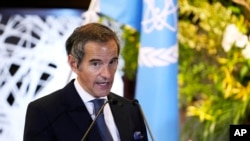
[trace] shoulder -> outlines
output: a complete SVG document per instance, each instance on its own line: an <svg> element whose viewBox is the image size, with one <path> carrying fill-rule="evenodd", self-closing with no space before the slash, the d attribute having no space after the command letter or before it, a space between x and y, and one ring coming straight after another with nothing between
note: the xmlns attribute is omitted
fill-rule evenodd
<svg viewBox="0 0 250 141"><path fill-rule="evenodd" d="M129 110L130 112L134 111L132 112L138 112L139 110L139 108L137 102L136 104L137 100L134 100L130 99L117 95L113 93L110 93L110 95L108 97L110 101L111 99L115 102L113 102L114 104L112 105L117 105L117 106L122 108L123 109Z"/></svg>
<svg viewBox="0 0 250 141"><path fill-rule="evenodd" d="M50 111L56 110L58 106L59 106L61 102L60 103L61 99L60 101L61 93L62 93L61 90L56 90L58 91L53 92L42 97L36 99L32 101L28 104L28 109L31 109L41 111L45 111L52 110Z"/></svg>
<svg viewBox="0 0 250 141"><path fill-rule="evenodd" d="M120 102L124 104L133 105L134 100L129 99L116 94L111 92L109 96L108 97L109 100L113 100L117 102Z"/></svg>
<svg viewBox="0 0 250 141"><path fill-rule="evenodd" d="M62 88L45 95L41 97L37 98L32 101L31 101L29 105L34 105L34 106L36 105L37 106L46 108L47 107L49 108L54 107L59 104L60 104L64 97L63 95L72 92L74 89L73 81L72 81L66 85L66 86Z"/></svg>

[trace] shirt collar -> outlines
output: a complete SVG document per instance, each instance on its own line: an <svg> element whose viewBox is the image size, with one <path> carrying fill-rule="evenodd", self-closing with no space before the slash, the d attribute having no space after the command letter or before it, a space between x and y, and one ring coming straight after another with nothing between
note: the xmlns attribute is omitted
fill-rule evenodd
<svg viewBox="0 0 250 141"><path fill-rule="evenodd" d="M90 94L85 90L84 90L78 81L78 79L75 79L74 84L74 85L76 89L76 90L84 103L86 103L94 99L97 99L95 97ZM104 99L107 100L107 96L103 97L99 97Z"/></svg>

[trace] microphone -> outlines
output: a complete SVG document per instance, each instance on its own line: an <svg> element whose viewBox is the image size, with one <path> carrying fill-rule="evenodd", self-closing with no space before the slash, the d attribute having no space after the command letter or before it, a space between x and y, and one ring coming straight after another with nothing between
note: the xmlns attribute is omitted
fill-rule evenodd
<svg viewBox="0 0 250 141"><path fill-rule="evenodd" d="M84 135L81 140L81 141L85 141L87 136L92 128L97 119L100 115L106 104L109 103L113 104L117 103L117 101L112 99L111 99L109 100L108 100L104 103L100 109L91 123Z"/></svg>
<svg viewBox="0 0 250 141"><path fill-rule="evenodd" d="M145 115L137 99L134 99L133 102L133 104L137 105L139 108L139 110L141 114L147 129L148 129L150 136L152 141L155 141L152 133L148 123L146 119Z"/></svg>

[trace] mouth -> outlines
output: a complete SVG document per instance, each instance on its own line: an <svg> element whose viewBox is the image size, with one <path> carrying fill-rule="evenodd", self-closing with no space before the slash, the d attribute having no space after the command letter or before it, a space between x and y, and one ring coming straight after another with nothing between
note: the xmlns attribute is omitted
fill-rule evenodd
<svg viewBox="0 0 250 141"><path fill-rule="evenodd" d="M95 84L95 92L96 92L98 96L105 96L110 93L111 88L112 86L112 82L108 81L96 81Z"/></svg>
<svg viewBox="0 0 250 141"><path fill-rule="evenodd" d="M100 89L105 90L110 89L110 84L112 84L108 81L104 81L106 82L96 82L97 85Z"/></svg>
<svg viewBox="0 0 250 141"><path fill-rule="evenodd" d="M96 82L97 85L103 86L107 86L111 83L107 82Z"/></svg>

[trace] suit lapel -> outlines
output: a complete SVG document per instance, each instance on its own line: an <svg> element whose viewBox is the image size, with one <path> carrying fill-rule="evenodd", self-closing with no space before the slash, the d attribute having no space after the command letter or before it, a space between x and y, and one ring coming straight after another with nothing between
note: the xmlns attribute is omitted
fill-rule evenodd
<svg viewBox="0 0 250 141"><path fill-rule="evenodd" d="M73 81L72 81L63 89L65 96L64 94L64 98L63 102L66 108L67 108L68 114L71 118L73 122L79 129L83 136L85 132L86 132L90 125L93 120L92 119L88 112L88 111L85 105L82 101L74 86ZM95 139L101 140L96 127L94 125L89 133L89 137L92 141L93 137Z"/></svg>
<svg viewBox="0 0 250 141"><path fill-rule="evenodd" d="M110 104L110 106L114 119L116 125L118 129L121 141L126 141L131 140L130 137L129 132L130 128L129 127L128 116L127 112L124 108L123 106L124 106L122 102L118 99L114 97L113 98L113 94L111 94L110 93L109 98L117 100L117 103L113 104ZM126 129L128 130L123 130Z"/></svg>

